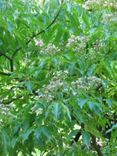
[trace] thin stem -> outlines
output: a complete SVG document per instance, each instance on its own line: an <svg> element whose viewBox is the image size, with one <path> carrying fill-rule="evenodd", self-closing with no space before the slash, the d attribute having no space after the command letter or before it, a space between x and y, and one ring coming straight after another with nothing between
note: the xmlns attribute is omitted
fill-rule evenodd
<svg viewBox="0 0 117 156"><path fill-rule="evenodd" d="M33 39L41 34L46 32L56 21L60 13L61 7L60 8L56 15L49 25L44 29L40 31L35 34L32 35L28 41L26 41L25 45L28 45ZM13 58L16 56L17 52L21 50L22 48L23 47L20 47L16 48L16 49L13 54L12 57ZM63 2L62 0L61 5Z"/></svg>
<svg viewBox="0 0 117 156"><path fill-rule="evenodd" d="M103 155L100 149L99 145L97 145L96 138L96 137L92 135L92 145L96 152L97 152L98 156L103 156Z"/></svg>
<svg viewBox="0 0 117 156"><path fill-rule="evenodd" d="M7 76L11 76L11 73L0 72L0 75Z"/></svg>

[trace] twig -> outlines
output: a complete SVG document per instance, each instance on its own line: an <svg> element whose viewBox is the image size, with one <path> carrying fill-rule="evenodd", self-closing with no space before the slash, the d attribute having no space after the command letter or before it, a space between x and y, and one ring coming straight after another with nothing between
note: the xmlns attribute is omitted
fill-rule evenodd
<svg viewBox="0 0 117 156"><path fill-rule="evenodd" d="M11 76L12 73L10 73L0 72L0 75L7 76Z"/></svg>
<svg viewBox="0 0 117 156"><path fill-rule="evenodd" d="M96 141L96 137L92 135L92 146L95 150L97 152L98 156L103 156L103 155L100 149L99 145L97 145Z"/></svg>
<svg viewBox="0 0 117 156"><path fill-rule="evenodd" d="M77 143L81 135L81 131L80 129L71 143L72 146L74 143Z"/></svg>
<svg viewBox="0 0 117 156"><path fill-rule="evenodd" d="M13 98L10 100L9 101L5 100L2 101L3 104L10 104L10 103L15 101L23 97L22 95L17 96L19 97Z"/></svg>
<svg viewBox="0 0 117 156"><path fill-rule="evenodd" d="M14 69L13 66L14 68L13 63L13 59L11 59L10 62L10 66L11 70L10 68L11 72L13 72Z"/></svg>
<svg viewBox="0 0 117 156"><path fill-rule="evenodd" d="M54 18L48 26L44 29L35 34L32 35L28 41L26 41L25 45L27 45L37 36L45 32L54 24L58 17L60 13L61 8L60 6L59 10ZM10 61L10 68L12 69L10 69L12 73L14 69L13 66L13 62L15 55L16 57L17 52L21 50L23 48L21 47L17 47L14 52L12 56L13 57L10 57L5 54L1 51L0 50L0 55L5 57L6 58ZM0 72L0 75L9 76L12 74L10 73L8 73ZM64 0L62 0L61 3L61 4L64 3Z"/></svg>
<svg viewBox="0 0 117 156"><path fill-rule="evenodd" d="M0 50L0 55L4 57L8 60L9 60L10 64L10 69L12 73L13 71L13 59ZM3 73L3 75L4 75L4 74Z"/></svg>
<svg viewBox="0 0 117 156"><path fill-rule="evenodd" d="M3 56L9 60L9 61L13 59L11 58L2 51L0 49L0 55Z"/></svg>
<svg viewBox="0 0 117 156"><path fill-rule="evenodd" d="M25 45L27 45L36 37L43 33L44 33L54 24L58 17L60 13L61 8L60 8L56 15L49 25L44 29L40 31L35 34L32 35L28 41L26 41ZM16 56L17 52L22 49L22 47L18 47L14 52L12 56L12 59ZM63 0L62 0L62 4L63 2Z"/></svg>
<svg viewBox="0 0 117 156"><path fill-rule="evenodd" d="M78 142L81 135L82 135L82 130L84 129L84 125L85 124L81 123L81 130L80 128L74 139L72 140L71 145L74 143L77 143Z"/></svg>

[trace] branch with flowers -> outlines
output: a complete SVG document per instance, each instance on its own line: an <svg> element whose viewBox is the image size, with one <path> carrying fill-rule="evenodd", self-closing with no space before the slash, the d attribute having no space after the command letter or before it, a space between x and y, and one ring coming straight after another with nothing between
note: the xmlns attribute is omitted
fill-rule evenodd
<svg viewBox="0 0 117 156"><path fill-rule="evenodd" d="M33 34L30 38L30 39L26 41L25 45L27 45L34 39L36 39L34 38L42 34L43 33L44 33L49 30L51 26L55 23L60 13L62 5L64 2L64 0L62 0L61 3L61 5L57 13L54 18L47 27L42 30L38 32ZM10 73L0 72L0 75L6 76L10 76L14 70L13 64L14 60L14 59L16 55L22 48L20 45L18 48L17 47L11 57L7 56L7 55L0 51L0 55L5 57L6 58L10 61L10 68L11 72Z"/></svg>
<svg viewBox="0 0 117 156"><path fill-rule="evenodd" d="M13 70L13 59L6 54L2 51L0 49L0 56L2 56L7 59L10 63L10 69L12 73ZM10 76L11 74L10 73L0 72L0 75Z"/></svg>

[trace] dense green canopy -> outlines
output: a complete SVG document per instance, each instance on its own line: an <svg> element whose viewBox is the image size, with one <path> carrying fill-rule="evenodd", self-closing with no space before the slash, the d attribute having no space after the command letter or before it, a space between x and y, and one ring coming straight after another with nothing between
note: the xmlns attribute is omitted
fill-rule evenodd
<svg viewBox="0 0 117 156"><path fill-rule="evenodd" d="M36 0L0 0L0 156L87 156L115 156L117 153L117 4L116 0L47 0L40 1Z"/></svg>

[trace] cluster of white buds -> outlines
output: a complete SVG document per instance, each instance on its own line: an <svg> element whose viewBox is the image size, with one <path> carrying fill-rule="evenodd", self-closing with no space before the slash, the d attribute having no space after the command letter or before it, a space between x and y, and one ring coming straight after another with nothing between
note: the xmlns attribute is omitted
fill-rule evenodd
<svg viewBox="0 0 117 156"><path fill-rule="evenodd" d="M86 53L85 58L89 60L96 61L101 58L104 54L102 51L104 50L106 45L104 40L100 39L98 39L93 42L91 47L89 48L88 49L88 53Z"/></svg>
<svg viewBox="0 0 117 156"><path fill-rule="evenodd" d="M95 76L91 76L86 78L87 84L91 87L97 88L101 86L102 86L103 82L102 79L99 78Z"/></svg>
<svg viewBox="0 0 117 156"><path fill-rule="evenodd" d="M101 0L96 1L98 0L88 0L83 4L83 8L85 8L87 10L91 9L95 6L100 5L101 1Z"/></svg>
<svg viewBox="0 0 117 156"><path fill-rule="evenodd" d="M43 48L40 52L42 54L48 55L52 55L57 53L60 52L60 49L53 44L51 43L50 43L46 46L48 47Z"/></svg>
<svg viewBox="0 0 117 156"><path fill-rule="evenodd" d="M47 100L45 101L49 102L53 100L56 93L58 89L59 89L63 86L63 82L59 80L54 80L56 81L49 81L51 82L47 85L45 85L42 87L43 88L38 91L39 95L39 98L43 100Z"/></svg>
<svg viewBox="0 0 117 156"><path fill-rule="evenodd" d="M8 113L9 112L10 112L11 107L10 103L9 105L5 105L0 102L0 113L3 114L7 115Z"/></svg>
<svg viewBox="0 0 117 156"><path fill-rule="evenodd" d="M97 0L99 1L95 0L88 0L83 4L83 8L85 8L87 10L94 9L96 7L100 7L100 6L104 8L108 8L106 7L111 8L117 9L117 4L116 0L110 0L112 1L108 0Z"/></svg>
<svg viewBox="0 0 117 156"><path fill-rule="evenodd" d="M87 54L85 56L86 59L90 61L94 61L92 62L97 61L101 58L103 58L101 57L105 54L103 53L99 50L99 47L94 47L93 49L93 47L89 49ZM98 49L97 50L97 48L98 48ZM95 49L95 50L94 51L94 49Z"/></svg>
<svg viewBox="0 0 117 156"><path fill-rule="evenodd" d="M102 18L102 22L106 23L113 22L117 22L117 13L107 13L103 14Z"/></svg>
<svg viewBox="0 0 117 156"><path fill-rule="evenodd" d="M35 105L31 108L32 112L35 112L37 116L38 115L39 115L43 113L43 109L38 107L39 106Z"/></svg>
<svg viewBox="0 0 117 156"><path fill-rule="evenodd" d="M38 95L39 95L37 99L44 101L50 102L53 101L54 97L55 96L50 95L52 94L47 92L49 91L44 91L44 89L46 89L44 86L43 88L43 92L41 88L41 90L38 90Z"/></svg>
<svg viewBox="0 0 117 156"><path fill-rule="evenodd" d="M90 92L90 90L94 90L94 91L99 88L100 89L103 85L103 81L99 78L95 76L87 77L82 77L75 81L73 81L69 84L66 80L66 78L64 78L64 80L58 77L55 77L55 76L50 80L49 84L45 85L43 85L43 87L39 90L38 91L38 96L39 94L38 98L42 100L47 101L48 103L56 99L56 98L58 94L58 92L61 92L67 94L65 95L72 94L69 92L72 92L73 95L77 95L81 92L84 91L82 92L86 91ZM66 75L68 74L65 71Z"/></svg>
<svg viewBox="0 0 117 156"><path fill-rule="evenodd" d="M62 80L57 79L59 80L51 80L50 82L46 87L47 90L45 91L48 92L46 91L50 92L54 92L52 91L56 90L62 86L63 86L63 82L60 81Z"/></svg>
<svg viewBox="0 0 117 156"><path fill-rule="evenodd" d="M87 91L89 88L85 80L86 79L80 78L78 80L74 81L71 82L71 84L73 88L74 90L75 88L74 92L74 95L78 93L80 91ZM75 92L75 90L76 90L76 91Z"/></svg>
<svg viewBox="0 0 117 156"><path fill-rule="evenodd" d="M39 4L43 3L43 0L37 0Z"/></svg>
<svg viewBox="0 0 117 156"><path fill-rule="evenodd" d="M71 36L68 40L66 47L69 47L73 45L77 45L78 41L78 37L74 35L71 35Z"/></svg>
<svg viewBox="0 0 117 156"><path fill-rule="evenodd" d="M117 1L115 0L111 0L111 3L110 0L104 0L103 5L103 6L107 8L108 7L112 8L116 10L117 8Z"/></svg>
<svg viewBox="0 0 117 156"><path fill-rule="evenodd" d="M98 50L103 47L104 47L104 41L102 40L96 40L93 44L93 49Z"/></svg>
<svg viewBox="0 0 117 156"><path fill-rule="evenodd" d="M35 39L34 42L35 40L35 45L39 47L43 47L44 45L44 44L43 40L41 40Z"/></svg>
<svg viewBox="0 0 117 156"><path fill-rule="evenodd" d="M50 84L44 85L43 85L42 89L38 90L39 98L42 99L46 99L47 103L48 102L52 101L55 97L57 93L57 92L60 88L62 90L64 84L64 80L67 78L68 72L69 71L64 70L66 71L58 71L54 73L53 72L53 76L49 83Z"/></svg>
<svg viewBox="0 0 117 156"><path fill-rule="evenodd" d="M66 70L62 71L63 70L58 70L60 71L57 71L53 73L53 77L52 80L63 79L61 80L65 79L64 80L68 77L68 73L70 73Z"/></svg>
<svg viewBox="0 0 117 156"><path fill-rule="evenodd" d="M88 91L91 89L95 89L101 86L103 85L101 84L103 84L101 79L95 76L90 76L92 77L82 77L77 80L78 81L73 81L71 84L73 87L79 90Z"/></svg>
<svg viewBox="0 0 117 156"><path fill-rule="evenodd" d="M68 43L67 41L66 47L71 49L75 52L79 52L86 48L86 47L88 40L89 40L87 36L80 36L70 35L72 36L68 39Z"/></svg>

